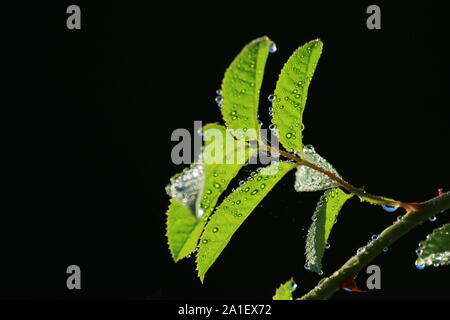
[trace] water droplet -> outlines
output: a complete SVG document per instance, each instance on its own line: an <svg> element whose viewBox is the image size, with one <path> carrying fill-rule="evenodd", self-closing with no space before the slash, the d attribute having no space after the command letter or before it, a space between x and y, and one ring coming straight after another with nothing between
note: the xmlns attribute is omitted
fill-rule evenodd
<svg viewBox="0 0 450 320"><path fill-rule="evenodd" d="M206 192L206 194L210 195L212 192L211 188L210 190L209 188Z"/></svg>
<svg viewBox="0 0 450 320"><path fill-rule="evenodd" d="M417 269L422 270L426 267L425 266L424 264L421 264L417 262L416 261L415 265Z"/></svg>
<svg viewBox="0 0 450 320"><path fill-rule="evenodd" d="M258 193L258 191L259 190L255 189L251 192L251 195L254 195Z"/></svg>
<svg viewBox="0 0 450 320"><path fill-rule="evenodd" d="M423 242L420 242L418 245L419 249L425 249L426 246L425 245Z"/></svg>
<svg viewBox="0 0 450 320"><path fill-rule="evenodd" d="M276 44L274 43L272 43L269 47L269 52L271 53L275 53L277 50Z"/></svg>
<svg viewBox="0 0 450 320"><path fill-rule="evenodd" d="M217 233L219 229L216 227L215 226L212 230L213 233Z"/></svg>
<svg viewBox="0 0 450 320"><path fill-rule="evenodd" d="M382 207L385 211L389 212L393 212L397 210L399 207L392 206L382 205Z"/></svg>
<svg viewBox="0 0 450 320"><path fill-rule="evenodd" d="M371 238L372 241L377 241L378 240L378 236L377 235L373 235Z"/></svg>
<svg viewBox="0 0 450 320"><path fill-rule="evenodd" d="M245 185L245 181L241 180L239 183L239 186L241 186Z"/></svg>
<svg viewBox="0 0 450 320"><path fill-rule="evenodd" d="M306 270L310 270L310 268L306 263L304 266L305 271Z"/></svg>
<svg viewBox="0 0 450 320"><path fill-rule="evenodd" d="M423 250L421 249L417 249L416 252L417 255L419 256L423 254Z"/></svg>
<svg viewBox="0 0 450 320"><path fill-rule="evenodd" d="M260 186L261 189L264 189L266 186L263 182Z"/></svg>
<svg viewBox="0 0 450 320"><path fill-rule="evenodd" d="M319 270L318 273L318 275L323 275L323 271L321 270Z"/></svg>
<svg viewBox="0 0 450 320"><path fill-rule="evenodd" d="M276 129L276 125L272 124L270 125L269 126L269 130L271 130L272 131Z"/></svg>
<svg viewBox="0 0 450 320"><path fill-rule="evenodd" d="M434 217L430 217L428 220L431 222L435 222L437 219L435 216Z"/></svg>
<svg viewBox="0 0 450 320"><path fill-rule="evenodd" d="M236 203L238 206L241 202L241 200L237 200Z"/></svg>
<svg viewBox="0 0 450 320"><path fill-rule="evenodd" d="M325 249L329 249L330 248L330 244L327 242L325 246Z"/></svg>
<svg viewBox="0 0 450 320"><path fill-rule="evenodd" d="M207 239L203 239L202 242L203 244L207 244L208 242L208 240Z"/></svg>
<svg viewBox="0 0 450 320"><path fill-rule="evenodd" d="M313 215L311 219L314 223L317 219L317 216L315 215Z"/></svg>
<svg viewBox="0 0 450 320"><path fill-rule="evenodd" d="M276 99L276 95L272 94L271 93L268 97L268 101L271 102L272 102Z"/></svg>
<svg viewBox="0 0 450 320"><path fill-rule="evenodd" d="M293 291L295 291L297 288L298 286L294 281L290 287L290 290Z"/></svg>
<svg viewBox="0 0 450 320"><path fill-rule="evenodd" d="M388 250L388 248L386 246L383 250L383 252L387 252Z"/></svg>
<svg viewBox="0 0 450 320"><path fill-rule="evenodd" d="M221 96L222 96L222 92L219 88L217 91L216 89L216 95Z"/></svg>
<svg viewBox="0 0 450 320"><path fill-rule="evenodd" d="M288 139L292 138L293 134L291 133L287 133L286 136L287 140Z"/></svg>
<svg viewBox="0 0 450 320"><path fill-rule="evenodd" d="M190 254L186 256L187 259L191 258L191 254Z"/></svg>
<svg viewBox="0 0 450 320"><path fill-rule="evenodd" d="M223 101L223 97L222 96L218 96L215 98L215 102L218 104L222 103Z"/></svg>
<svg viewBox="0 0 450 320"><path fill-rule="evenodd" d="M251 189L248 187L247 187L243 190L246 192L247 192Z"/></svg>
<svg viewBox="0 0 450 320"><path fill-rule="evenodd" d="M214 177L218 177L218 173L216 172L214 173L213 174Z"/></svg>
<svg viewBox="0 0 450 320"><path fill-rule="evenodd" d="M364 247L359 247L361 248L357 249L357 254L361 254L365 252L366 248Z"/></svg>
<svg viewBox="0 0 450 320"><path fill-rule="evenodd" d="M216 182L216 183L213 184L214 188L218 189L222 186L220 184Z"/></svg>
<svg viewBox="0 0 450 320"><path fill-rule="evenodd" d="M438 267L440 265L438 263L434 263L433 265L434 267Z"/></svg>

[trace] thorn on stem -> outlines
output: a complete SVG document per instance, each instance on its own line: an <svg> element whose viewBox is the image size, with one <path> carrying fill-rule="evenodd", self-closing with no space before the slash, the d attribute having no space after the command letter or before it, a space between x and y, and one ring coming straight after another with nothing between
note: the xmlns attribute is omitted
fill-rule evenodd
<svg viewBox="0 0 450 320"><path fill-rule="evenodd" d="M361 290L359 289L356 284L354 280L355 277L356 279L356 275L354 275L349 277L342 283L341 288L347 291L352 292L359 292L363 293L367 291Z"/></svg>

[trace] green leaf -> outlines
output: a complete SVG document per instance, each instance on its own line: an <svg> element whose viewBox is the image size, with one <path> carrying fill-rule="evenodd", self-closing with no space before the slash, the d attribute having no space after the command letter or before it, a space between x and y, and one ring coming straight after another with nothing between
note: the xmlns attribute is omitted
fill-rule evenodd
<svg viewBox="0 0 450 320"><path fill-rule="evenodd" d="M276 291L274 297L273 295L273 300L293 300L292 294L296 289L297 285L292 278L286 282L279 287Z"/></svg>
<svg viewBox="0 0 450 320"><path fill-rule="evenodd" d="M330 233L341 208L346 201L354 195L352 194L347 194L337 187L336 189L327 190L320 199L313 215L313 222L309 229L306 241L306 264L309 270L320 273L322 267L321 263Z"/></svg>
<svg viewBox="0 0 450 320"><path fill-rule="evenodd" d="M176 261L188 255L192 252L191 248L197 246L197 240L192 235L198 224L198 220L193 216L190 210L176 199L172 198L170 201L170 205L167 213L167 223L166 234L168 241L169 249L174 260Z"/></svg>
<svg viewBox="0 0 450 320"><path fill-rule="evenodd" d="M424 241L419 244L419 249L421 253L418 257L416 261L416 266L428 266L432 265L437 266L450 265L450 224L446 224L446 225L434 230Z"/></svg>
<svg viewBox="0 0 450 320"><path fill-rule="evenodd" d="M199 163L194 164L180 174L175 175L171 180L171 184L166 187L167 192L172 198L177 200L176 205L172 203L168 210L167 233L169 246L173 259L177 261L193 252L198 245L198 241L210 214L213 210L219 197L249 158L257 151L241 141L236 141L226 127L215 124L208 124L203 128L205 144ZM178 206L184 205L184 209Z"/></svg>
<svg viewBox="0 0 450 320"><path fill-rule="evenodd" d="M339 185L335 182L334 182L327 176L320 172L305 166L298 166L296 173L296 178L294 186L295 190L299 192L310 191L318 191L333 188ZM338 177L340 176L330 163L329 163L317 153L312 145L306 145L304 148L304 156L306 160L327 171L333 173Z"/></svg>
<svg viewBox="0 0 450 320"><path fill-rule="evenodd" d="M257 116L261 84L262 82L265 65L269 52L269 47L273 42L265 36L254 40L245 46L243 49L233 61L226 71L222 83L222 96L223 98L221 112L228 128L235 130L235 136L242 137L245 130L247 140L256 140L260 126Z"/></svg>
<svg viewBox="0 0 450 320"><path fill-rule="evenodd" d="M202 282L207 271L215 261L226 246L238 228L268 193L285 174L295 167L295 164L284 162L274 162L267 167L260 169L249 178L245 184L241 186L227 197L217 208L206 227L201 237L200 246L197 256L197 266L198 274Z"/></svg>
<svg viewBox="0 0 450 320"><path fill-rule="evenodd" d="M309 85L321 54L323 45L321 41L317 39L307 43L296 50L283 67L278 79L274 93L273 112L272 123L278 131L279 139L282 145L289 151L298 151L302 153L302 131L304 127L303 122L303 112L305 108Z"/></svg>

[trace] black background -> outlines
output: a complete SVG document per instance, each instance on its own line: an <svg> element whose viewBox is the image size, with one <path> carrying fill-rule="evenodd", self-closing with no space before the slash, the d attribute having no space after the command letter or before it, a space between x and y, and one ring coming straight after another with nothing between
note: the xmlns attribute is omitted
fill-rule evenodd
<svg viewBox="0 0 450 320"><path fill-rule="evenodd" d="M298 46L318 37L324 42L324 50L309 91L305 120L304 141L315 145L317 151L332 163L346 179L370 192L408 201L421 201L436 196L438 187L448 190L448 107L446 27L442 8L429 3L416 6L410 3L382 4L382 30L367 30L366 23L368 3L330 4L320 0L313 5L305 2L256 4L207 3L203 5L167 3L163 5L123 2L41 2L19 5L14 10L15 98L9 140L13 148L7 157L13 163L7 170L13 176L4 195L7 238L3 243L1 296L7 298L261 299L269 299L278 285L293 276L299 285L298 296L314 286L321 278L304 270L304 240L319 193L299 194L293 190L294 174L290 173L263 201L242 226L207 275L203 286L196 276L193 258L175 264L170 258L165 239L165 213L169 200L164 190L170 176L183 169L171 163L171 132L178 127L193 130L193 121L213 122L221 120L213 99L226 67L245 44L256 37L267 35L277 43L278 51L269 57L262 90L261 117L267 127L269 120L265 97L272 92L280 69L289 56ZM414 265L416 245L432 230L449 219L444 213L435 223L428 222L401 240L373 262L382 268L382 289L362 294L337 292L332 299L407 299L448 298L448 270L432 268L417 270ZM352 201L345 206L331 235L331 247L325 254L324 276L339 268L360 246L395 220L400 213L386 213L379 207ZM66 287L66 267L72 264L80 265L82 272L82 291L69 291ZM78 3L82 13L82 30L67 30L66 25L66 7ZM356 281L364 290L366 275L362 272Z"/></svg>

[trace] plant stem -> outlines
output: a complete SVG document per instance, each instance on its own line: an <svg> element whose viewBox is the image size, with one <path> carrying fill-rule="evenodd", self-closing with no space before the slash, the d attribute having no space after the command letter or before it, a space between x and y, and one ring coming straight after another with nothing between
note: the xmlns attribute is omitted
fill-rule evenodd
<svg viewBox="0 0 450 320"><path fill-rule="evenodd" d="M391 245L404 235L429 218L437 215L443 211L450 208L450 192L447 192L437 197L415 205L413 210L406 214L392 225L384 230L379 236L377 240L366 246L362 252L358 253L348 260L340 269L336 271L330 276L321 281L318 285L299 300L321 300L330 298L336 291L340 289L343 283L348 279L356 275L386 248Z"/></svg>
<svg viewBox="0 0 450 320"><path fill-rule="evenodd" d="M350 192L358 196L361 200L369 202L373 204L390 206L397 207L402 207L409 212L416 210L415 203L406 203L399 201L380 196L370 194L363 190L352 185L344 180L333 173L326 170L308 161L303 157L303 159L298 157L294 155L271 147L264 144L262 146L265 150L276 153L280 154L280 155L293 161L299 165L303 165L320 172L327 176L331 179Z"/></svg>

